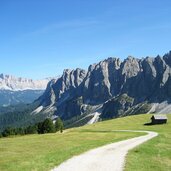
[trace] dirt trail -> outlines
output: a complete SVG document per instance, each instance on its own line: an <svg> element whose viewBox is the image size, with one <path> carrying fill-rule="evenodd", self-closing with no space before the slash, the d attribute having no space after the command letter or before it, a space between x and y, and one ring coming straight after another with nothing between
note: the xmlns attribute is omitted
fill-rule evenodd
<svg viewBox="0 0 171 171"><path fill-rule="evenodd" d="M84 153L78 156L76 156L66 161L57 167L51 170L52 171L123 171L126 155L128 151L141 144L157 136L158 134L159 133L148 131L139 131L123 130L121 131L132 132L144 132L148 134L143 136L133 138L110 144L100 147L97 148Z"/></svg>

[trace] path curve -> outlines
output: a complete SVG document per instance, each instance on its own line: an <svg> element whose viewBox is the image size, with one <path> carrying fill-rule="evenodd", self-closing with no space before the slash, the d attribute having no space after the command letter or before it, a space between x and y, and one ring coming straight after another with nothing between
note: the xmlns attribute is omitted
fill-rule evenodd
<svg viewBox="0 0 171 171"><path fill-rule="evenodd" d="M146 135L145 135L125 140L110 144L100 147L94 149L84 153L78 156L73 157L70 159L66 161L57 167L51 170L52 171L123 171L126 155L128 151L141 144L157 136L159 134L158 133L150 131L144 131L120 130L118 131L131 132L144 132L148 134Z"/></svg>

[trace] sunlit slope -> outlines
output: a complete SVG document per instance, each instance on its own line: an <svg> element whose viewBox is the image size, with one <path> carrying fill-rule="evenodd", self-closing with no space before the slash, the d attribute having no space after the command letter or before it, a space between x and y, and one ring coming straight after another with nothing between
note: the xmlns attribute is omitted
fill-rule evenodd
<svg viewBox="0 0 171 171"><path fill-rule="evenodd" d="M161 159L163 161L159 164L166 170L169 170L170 156L171 152L170 151L169 145L171 141L171 124L150 126L145 126L142 124L149 122L151 115L137 115L101 122L96 124L73 129L67 130L62 134L57 133L55 134L38 135L34 135L12 138L6 138L0 139L0 171L13 170L20 170L24 171L37 170L43 171L44 170L48 170L59 164L69 158L73 156L81 153L93 148L106 144L141 135L143 133L119 132L114 132L114 130L121 130L125 129L138 130L151 130L159 132L159 136L153 140L151 140L143 145L141 145L139 150L141 150L149 144L151 145L151 151L142 154L144 159L146 154L147 156L152 161L148 164L155 163L155 159L154 155L158 156L157 160ZM137 160L143 163L145 159L142 160L141 153L137 153L136 159L134 156L130 156L136 151L133 150L128 157L127 167L126 165L127 170L137 170L140 165L136 162ZM163 147L162 154L158 148L159 145ZM168 115L169 120L171 120L171 115ZM136 166L134 167L134 162ZM155 151L155 154L152 152Z"/></svg>

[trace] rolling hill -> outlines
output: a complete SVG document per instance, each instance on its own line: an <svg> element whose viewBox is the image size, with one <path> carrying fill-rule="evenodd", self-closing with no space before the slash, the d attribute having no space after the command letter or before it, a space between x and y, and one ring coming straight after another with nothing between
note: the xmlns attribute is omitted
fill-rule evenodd
<svg viewBox="0 0 171 171"><path fill-rule="evenodd" d="M144 123L149 123L151 115L149 114L142 115L129 116L121 118L114 119L107 121L99 122L95 124L77 128L67 129L63 134L55 133L57 134L34 135L11 138L4 138L0 139L0 171L12 171L14 168L18 171L22 170L23 171L38 170L42 171L49 170L55 166L59 165L59 164L75 155L82 153L90 149L107 144L129 138L137 136L142 135L142 133L124 132L114 132L114 130L149 130L154 131L159 133L159 136L130 151L127 157L127 161L125 171L171 171L171 151L170 147L171 143L171 126L170 122L171 118L171 115L167 115L169 120L168 124L161 125L145 126Z"/></svg>

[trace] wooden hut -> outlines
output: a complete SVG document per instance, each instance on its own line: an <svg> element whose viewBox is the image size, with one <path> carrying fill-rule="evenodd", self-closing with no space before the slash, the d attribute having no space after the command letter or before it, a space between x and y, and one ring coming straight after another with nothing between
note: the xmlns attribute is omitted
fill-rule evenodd
<svg viewBox="0 0 171 171"><path fill-rule="evenodd" d="M155 114L151 117L151 121L153 121L150 123L155 124L163 124L167 123L167 119L168 119L166 115L162 114L163 115Z"/></svg>

